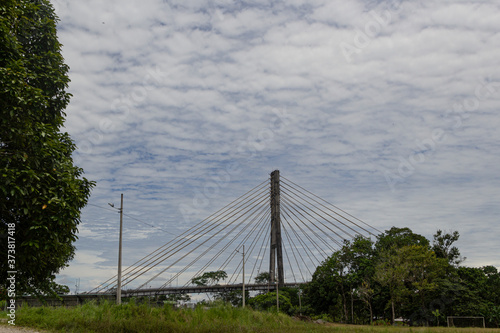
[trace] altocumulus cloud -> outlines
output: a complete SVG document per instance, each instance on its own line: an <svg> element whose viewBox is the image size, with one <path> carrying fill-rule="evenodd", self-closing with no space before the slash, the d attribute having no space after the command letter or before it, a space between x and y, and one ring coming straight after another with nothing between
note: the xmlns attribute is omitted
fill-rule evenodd
<svg viewBox="0 0 500 333"><path fill-rule="evenodd" d="M272 169L280 169L283 175L380 229L404 225L430 238L437 228L461 232L459 246L469 265L500 265L496 253L500 252L498 241L499 158L500 50L500 5L494 1L473 2L433 1L257 1L250 3L231 1L200 1L120 0L79 2L58 0L52 1L60 17L59 36L72 81L69 89L74 96L67 110L66 128L79 146L74 159L86 172L87 177L99 182L84 213L76 260L59 276L66 281L83 275L81 289L89 289L108 272L112 272L116 261L118 214L104 209L111 200L117 206L120 193L125 193L125 265L130 264L267 178Z"/></svg>

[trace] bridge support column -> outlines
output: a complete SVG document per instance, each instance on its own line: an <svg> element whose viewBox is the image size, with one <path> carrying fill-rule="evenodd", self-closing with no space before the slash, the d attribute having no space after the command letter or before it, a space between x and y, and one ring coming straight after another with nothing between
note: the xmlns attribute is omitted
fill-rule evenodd
<svg viewBox="0 0 500 333"><path fill-rule="evenodd" d="M281 230L280 207L280 175L279 170L276 170L271 173L271 194L270 198L271 214L271 233L270 256L270 268L269 272L270 276L270 282L274 284L277 278L278 286L283 287L284 285L283 257L282 248ZM277 275L276 272L276 267L277 269Z"/></svg>

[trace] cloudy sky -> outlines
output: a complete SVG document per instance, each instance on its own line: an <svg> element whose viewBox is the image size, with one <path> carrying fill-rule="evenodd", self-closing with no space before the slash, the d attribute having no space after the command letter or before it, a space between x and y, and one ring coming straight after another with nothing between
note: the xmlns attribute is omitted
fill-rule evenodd
<svg viewBox="0 0 500 333"><path fill-rule="evenodd" d="M281 174L382 231L394 226L407 227L429 238L439 229L460 231L459 246L468 266L500 265L499 219L500 116L500 4L496 1L381 1L291 0L287 1L179 0L131 0L85 1L51 0L60 18L58 34L66 61L70 68L72 101L67 109L66 129L79 147L75 154L76 164L84 169L87 178L97 182L88 207L84 208L75 258L57 280L75 289L75 280L80 277L80 290L90 290L116 271L119 214L107 205L109 201L119 207L120 193L124 193L124 263L125 267L265 180L277 168Z"/></svg>

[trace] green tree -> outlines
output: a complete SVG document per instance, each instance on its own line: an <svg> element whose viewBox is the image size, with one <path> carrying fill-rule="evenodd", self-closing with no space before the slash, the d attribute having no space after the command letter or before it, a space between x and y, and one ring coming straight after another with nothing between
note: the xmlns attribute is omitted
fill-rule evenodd
<svg viewBox="0 0 500 333"><path fill-rule="evenodd" d="M5 283L7 270L13 270L7 266L7 233L15 239L16 262L15 262L17 293L43 294L57 291L52 279L73 258L75 249L73 243L77 238L77 227L80 221L80 211L86 204L94 183L82 177L83 170L75 166L71 156L75 147L69 135L60 131L65 115L64 111L71 96L65 91L69 81L67 74L68 66L64 63L56 33L56 16L48 0L3 0L0 9L0 109L2 113L0 120L0 229L1 258L0 283Z"/></svg>
<svg viewBox="0 0 500 333"><path fill-rule="evenodd" d="M359 297L367 306L369 310L370 318L370 324L372 324L373 320L373 305L372 307L373 297L375 291L371 286L371 279L366 279L362 282L361 286L358 287L357 292Z"/></svg>
<svg viewBox="0 0 500 333"><path fill-rule="evenodd" d="M200 276L196 277L192 279L192 283L198 286L208 286L217 284L220 280L223 280L227 278L227 273L224 271L209 271L211 272L206 272Z"/></svg>
<svg viewBox="0 0 500 333"><path fill-rule="evenodd" d="M254 279L256 284L265 284L269 283L270 279L270 277L269 272L260 272Z"/></svg>
<svg viewBox="0 0 500 333"><path fill-rule="evenodd" d="M487 278L486 285L486 293L484 296L491 304L495 305L500 306L500 273L495 266L485 266L481 268L481 269Z"/></svg>
<svg viewBox="0 0 500 333"><path fill-rule="evenodd" d="M407 288L405 286L405 280L408 273L408 268L405 259L399 253L395 252L391 249L389 249L382 252L379 257L379 262L376 267L375 280L383 286L389 287L391 312L392 316L392 322L394 322L396 315L396 304L402 301L407 296L408 292Z"/></svg>
<svg viewBox="0 0 500 333"><path fill-rule="evenodd" d="M211 286L220 283L218 282L227 278L227 273L224 271L210 271L204 273L200 276L194 278L190 281L195 285L200 286ZM215 293L215 298L217 299L226 300L228 296L227 292L221 291L223 292ZM208 292L207 297L211 300Z"/></svg>
<svg viewBox="0 0 500 333"><path fill-rule="evenodd" d="M460 252L458 248L452 245L458 240L460 236L458 231L454 231L451 233L445 233L444 234L442 230L438 230L434 235L432 249L435 253L438 258L442 258L447 259L450 264L457 266L465 260L465 258L461 257Z"/></svg>
<svg viewBox="0 0 500 333"><path fill-rule="evenodd" d="M426 304L429 300L429 295L438 288L439 279L444 276L448 264L446 260L441 258L436 258L435 253L428 248L421 245L412 245L385 251L381 254L379 264L377 265L375 277L377 281L383 285L388 286L390 291L390 301L393 323L396 316L396 303L405 303L406 307L413 313L412 320L424 320L427 325L431 314ZM418 304L418 312L415 312L416 304Z"/></svg>
<svg viewBox="0 0 500 333"><path fill-rule="evenodd" d="M419 245L425 247L429 247L429 242L424 236L417 234L413 233L411 229L406 227L402 228L392 227L392 228L377 236L377 241L375 244L375 249L378 254L385 250L395 249L400 248L404 246L415 245Z"/></svg>
<svg viewBox="0 0 500 333"><path fill-rule="evenodd" d="M329 313L334 318L338 318L345 322L350 322L354 323L362 312L356 309L356 301L361 300L366 304L371 301L372 292L362 288L364 283L369 285L374 272L374 262L373 241L357 235L352 241L345 241L341 249L335 252L317 268L310 283L305 289L305 295L308 302L317 313ZM367 308L371 311L371 303L369 303ZM365 322L370 321L367 314Z"/></svg>
<svg viewBox="0 0 500 333"><path fill-rule="evenodd" d="M231 305L239 307L240 306L242 306L243 300L242 294L242 290L231 290L229 291L217 293L219 294L215 298L220 299L227 303L231 303ZM245 301L249 300L250 296L249 290L245 290Z"/></svg>
<svg viewBox="0 0 500 333"><path fill-rule="evenodd" d="M486 313L486 317L489 322L494 324L497 328L500 327L500 305L496 306L491 306Z"/></svg>
<svg viewBox="0 0 500 333"><path fill-rule="evenodd" d="M265 294L261 294L249 299L249 305L253 308L257 310L264 311L277 311L277 299L276 292L270 292ZM278 291L279 307L280 312L283 312L289 314L293 314L293 307L287 294L280 291Z"/></svg>
<svg viewBox="0 0 500 333"><path fill-rule="evenodd" d="M163 295L159 296L158 300L161 301L165 301L168 303L172 303L176 304L180 302L188 302L191 300L191 296L189 294L179 293L175 293L177 294L173 294Z"/></svg>
<svg viewBox="0 0 500 333"><path fill-rule="evenodd" d="M304 298L315 314L329 314L337 320L345 320L343 305L342 291L344 269L340 257L340 251L336 251L329 257L318 266L313 274L312 279L304 288Z"/></svg>
<svg viewBox="0 0 500 333"><path fill-rule="evenodd" d="M459 267L457 270L457 280L461 291L455 295L454 302L452 306L453 315L460 316L477 316L481 313L487 312L490 302L491 297L496 297L488 287L488 277L482 268L464 267Z"/></svg>

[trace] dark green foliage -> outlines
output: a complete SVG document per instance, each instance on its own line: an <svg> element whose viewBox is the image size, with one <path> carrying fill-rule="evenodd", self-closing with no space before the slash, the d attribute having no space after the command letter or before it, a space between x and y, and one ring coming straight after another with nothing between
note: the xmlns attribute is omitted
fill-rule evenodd
<svg viewBox="0 0 500 333"><path fill-rule="evenodd" d="M242 294L242 290L232 290L230 291L222 292L217 295L216 294L216 298L220 299L225 302L237 307L242 306L243 300ZM250 297L249 291L245 289L245 297L246 303L249 299Z"/></svg>
<svg viewBox="0 0 500 333"><path fill-rule="evenodd" d="M227 273L224 271L212 271L210 272L206 272L200 276L197 277L192 279L192 283L198 286L207 286L217 284L218 282L227 278Z"/></svg>
<svg viewBox="0 0 500 333"><path fill-rule="evenodd" d="M433 244L432 249L435 253L438 258L443 258L447 260L450 264L454 265L458 265L466 259L461 257L460 252L458 248L451 245L459 239L459 234L457 230L452 233L443 233L442 230L438 230L434 236Z"/></svg>
<svg viewBox="0 0 500 333"><path fill-rule="evenodd" d="M158 300L161 301L165 301L169 303L187 302L191 300L191 298L190 294L184 294L180 293L178 294L173 294L163 295L159 296Z"/></svg>
<svg viewBox="0 0 500 333"><path fill-rule="evenodd" d="M412 245L385 251L381 254L376 270L375 280L382 285L389 288L392 317L392 322L396 318L395 305L399 303L406 305L398 307L399 314L404 315L414 321L419 321L423 322L427 325L432 313L427 304L431 301L432 294L438 287L439 279L445 277L446 267L448 264L446 260L442 258L436 258L436 254L428 248L420 245Z"/></svg>
<svg viewBox="0 0 500 333"><path fill-rule="evenodd" d="M277 311L277 297L279 300L279 311L288 314L293 314L293 308L290 300L287 293L284 293L278 290L278 297L276 296L276 292L271 292L264 294L258 295L254 297L249 300L249 305L253 308L257 310L272 311Z"/></svg>
<svg viewBox="0 0 500 333"><path fill-rule="evenodd" d="M456 272L455 284L461 292L456 293L452 307L455 313L459 313L460 316L474 316L483 315L491 324L496 325L495 308L500 306L500 274L494 266L486 266L481 268L459 267Z"/></svg>
<svg viewBox="0 0 500 333"><path fill-rule="evenodd" d="M458 266L462 259L458 249L453 245L459 238L458 232L446 233L439 231L435 234L432 247L426 238L413 232L408 228L397 228L393 227L377 237L377 243L361 237L345 242L342 248L335 252L320 265L313 274L312 281L304 287L303 307L312 315L320 315L325 314L337 321L349 323L369 323L373 320L402 317L411 325L431 325L446 324L445 316L484 316L490 326L498 325L498 308L500 304L500 275L495 267L472 268Z"/></svg>
<svg viewBox="0 0 500 333"><path fill-rule="evenodd" d="M254 279L256 284L265 284L269 283L270 279L270 277L269 272L260 272Z"/></svg>
<svg viewBox="0 0 500 333"><path fill-rule="evenodd" d="M53 291L56 286L52 281L56 273L72 259L81 209L86 205L93 183L82 177L83 170L73 165L71 156L75 146L68 134L59 131L64 121L64 110L71 96L65 90L69 82L68 67L64 64L56 34L56 18L50 3L45 0L3 0L0 9L0 109L2 113L0 121L0 233L5 236L8 226L15 226L17 285L17 293L45 293ZM1 264L0 283L6 280L6 251L1 251ZM7 238L1 237L0 247L5 249Z"/></svg>
<svg viewBox="0 0 500 333"><path fill-rule="evenodd" d="M322 264L317 269L313 275L311 283L305 287L305 295L308 302L316 313L325 313L330 315L338 321L354 323L355 322L370 322L371 302L369 301L373 295L373 291L371 290L370 281L374 273L374 258L373 241L359 236L354 238L352 242L346 240L341 250L337 251ZM362 304L357 300L363 300Z"/></svg>
<svg viewBox="0 0 500 333"><path fill-rule="evenodd" d="M196 277L191 280L192 283L198 286L208 286L215 285L227 278L227 273L224 271L211 271L203 273L201 276ZM235 305L242 303L242 293L233 292L229 291L218 292L214 293L214 300L221 300L224 302L229 302ZM207 297L210 299L209 293L207 293Z"/></svg>
<svg viewBox="0 0 500 333"><path fill-rule="evenodd" d="M393 227L389 230L387 230L382 234L377 237L377 241L375 245L375 249L377 253L379 253L384 250L400 248L404 246L416 245L420 245L425 247L429 247L429 242L424 236L413 233L410 228L401 228Z"/></svg>

